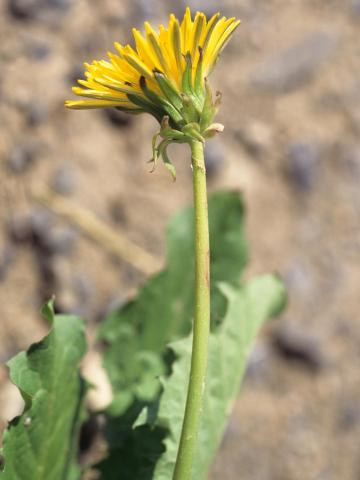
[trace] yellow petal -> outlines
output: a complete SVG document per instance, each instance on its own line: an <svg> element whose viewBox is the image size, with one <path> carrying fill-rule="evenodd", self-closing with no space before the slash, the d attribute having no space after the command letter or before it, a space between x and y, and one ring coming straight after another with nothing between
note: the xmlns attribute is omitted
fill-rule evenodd
<svg viewBox="0 0 360 480"><path fill-rule="evenodd" d="M217 60L219 55L226 45L232 34L240 23L240 21L235 21L235 19L231 19L232 20L231 24L230 21L226 22L226 27L218 39L214 49L212 53L212 57L209 62L208 67L208 72L210 73Z"/></svg>
<svg viewBox="0 0 360 480"><path fill-rule="evenodd" d="M142 61L146 64L153 70L156 66L156 60L151 52L145 39L139 31L135 29L133 29L133 33L135 41L137 52Z"/></svg>
<svg viewBox="0 0 360 480"><path fill-rule="evenodd" d="M169 75L170 71L170 66L161 48L160 43L159 37L148 22L146 22L145 25L147 37L147 42L148 48L151 53L156 60L156 65L157 69L161 71L167 75Z"/></svg>
<svg viewBox="0 0 360 480"><path fill-rule="evenodd" d="M183 71L184 61L182 55L182 41L180 28L179 23L175 16L171 13L169 28L173 51L174 56L179 76L180 77Z"/></svg>
<svg viewBox="0 0 360 480"><path fill-rule="evenodd" d="M148 78L148 79L152 79L153 77L152 71L148 68L144 62L142 62L138 56L131 53L124 53L124 58L130 66L134 68L136 70L142 75Z"/></svg>
<svg viewBox="0 0 360 480"><path fill-rule="evenodd" d="M65 102L65 106L68 108L72 109L76 109L80 110L85 109L90 109L104 107L114 107L119 106L118 102L112 102L100 100L89 100L71 101L69 100ZM133 107L129 104L129 108L133 108Z"/></svg>
<svg viewBox="0 0 360 480"><path fill-rule="evenodd" d="M206 24L206 18L204 14L198 12L195 18L192 34L191 47L190 54L191 52L192 59L194 59L196 51L197 53L199 44L204 28Z"/></svg>
<svg viewBox="0 0 360 480"><path fill-rule="evenodd" d="M182 53L185 53L190 50L191 46L191 33L193 28L193 24L191 16L190 8L188 7L187 6L181 26L182 43L183 49Z"/></svg>

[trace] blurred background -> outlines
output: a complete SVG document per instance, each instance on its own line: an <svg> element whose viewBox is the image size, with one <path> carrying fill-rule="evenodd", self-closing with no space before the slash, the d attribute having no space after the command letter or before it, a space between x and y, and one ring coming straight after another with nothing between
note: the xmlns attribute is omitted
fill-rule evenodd
<svg viewBox="0 0 360 480"><path fill-rule="evenodd" d="M223 103L218 119L225 124L225 133L208 143L207 153L209 189L231 188L242 192L247 205L247 233L253 255L246 276L276 270L286 282L290 302L284 315L267 326L252 351L246 378L213 468L211 480L360 480L360 346L359 295L360 273L360 43L360 0L226 0L220 1L102 0L1 0L0 9L0 363L0 430L22 408L18 394L9 382L4 362L46 333L47 327L38 310L51 293L56 295L58 311L78 313L88 320L90 344L96 326L105 313L135 292L149 274L164 263L164 228L171 215L191 202L191 175L187 148L173 148L172 155L179 175L175 185L161 164L152 175L146 162L151 156L151 137L158 126L149 116L129 117L113 110L76 112L64 110L63 99L72 98L71 87L83 74L82 62L104 57L114 41L130 42L131 26L141 27L143 21L164 22L171 11L181 16L186 5L209 14L219 10L225 15L241 17L242 23L224 53L210 81L223 92ZM80 209L92 214L119 235L147 253L143 270L135 262L122 259L106 241L97 242L86 228L68 218ZM85 371L101 377L94 351L85 360Z"/></svg>

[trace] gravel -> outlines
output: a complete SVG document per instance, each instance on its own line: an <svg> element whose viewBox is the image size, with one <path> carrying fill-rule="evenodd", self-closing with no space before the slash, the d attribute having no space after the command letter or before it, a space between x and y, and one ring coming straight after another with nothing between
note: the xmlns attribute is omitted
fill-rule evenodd
<svg viewBox="0 0 360 480"><path fill-rule="evenodd" d="M337 33L327 33L320 31L315 31L305 36L297 43L267 58L259 65L255 69L250 76L250 83L259 90L267 91L271 93L281 93L297 89L309 81L319 69L322 64L334 54L339 43Z"/></svg>

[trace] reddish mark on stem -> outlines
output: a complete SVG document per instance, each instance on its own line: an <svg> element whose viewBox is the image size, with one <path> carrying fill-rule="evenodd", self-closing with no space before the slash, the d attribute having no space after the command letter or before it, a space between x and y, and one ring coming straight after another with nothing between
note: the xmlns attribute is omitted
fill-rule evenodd
<svg viewBox="0 0 360 480"><path fill-rule="evenodd" d="M207 264L207 268L205 274L206 283L209 288L210 285L210 279L209 270L210 254L209 249L206 253Z"/></svg>

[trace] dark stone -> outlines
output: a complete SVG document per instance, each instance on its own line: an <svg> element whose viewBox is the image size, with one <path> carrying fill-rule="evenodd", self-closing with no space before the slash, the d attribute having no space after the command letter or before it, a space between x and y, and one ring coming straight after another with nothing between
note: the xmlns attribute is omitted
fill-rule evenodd
<svg viewBox="0 0 360 480"><path fill-rule="evenodd" d="M57 303L61 310L63 312L75 314L84 318L89 318L91 315L91 308L95 290L94 282L85 274L79 273L70 276L70 272L68 270L68 262L63 259L55 258L52 264L56 290Z"/></svg>
<svg viewBox="0 0 360 480"><path fill-rule="evenodd" d="M28 214L14 214L9 218L7 227L9 236L14 243L18 243L29 242L33 244L46 243L44 240L47 236L53 224L53 218L52 214L44 209L34 209Z"/></svg>
<svg viewBox="0 0 360 480"><path fill-rule="evenodd" d="M52 296L56 290L58 282L54 260L55 255L69 252L72 246L74 238L69 231L54 232L52 229L54 221L53 215L45 209L38 208L31 211L30 214L25 215L21 214L13 215L8 222L8 230L10 238L14 243L27 245L31 247L34 256L38 279L37 291L39 296L39 300L41 304L48 300Z"/></svg>
<svg viewBox="0 0 360 480"><path fill-rule="evenodd" d="M246 368L246 373L245 380L255 383L260 382L258 383L264 384L264 380L267 376L270 368L271 368L271 351L267 344L260 340L258 340L254 345L251 350L248 360Z"/></svg>
<svg viewBox="0 0 360 480"><path fill-rule="evenodd" d="M76 65L70 70L67 76L67 80L70 85L73 85L78 83L76 82L80 79L84 78L84 67L80 65Z"/></svg>
<svg viewBox="0 0 360 480"><path fill-rule="evenodd" d="M110 203L109 208L109 212L111 217L114 222L118 224L122 224L126 223L126 210L124 207L124 203L121 198L114 198Z"/></svg>
<svg viewBox="0 0 360 480"><path fill-rule="evenodd" d="M10 239L15 243L21 243L30 240L32 237L32 233L31 224L29 216L24 215L20 214L14 214L9 218L7 228Z"/></svg>
<svg viewBox="0 0 360 480"><path fill-rule="evenodd" d="M0 251L0 282L5 280L7 274L9 270L9 269L13 263L15 258L15 254L14 249L9 246L5 246L5 247L1 253Z"/></svg>
<svg viewBox="0 0 360 480"><path fill-rule="evenodd" d="M34 162L36 155L36 149L34 145L26 144L21 145L17 145L11 150L7 161L7 165L11 172L16 173L21 173L27 170Z"/></svg>
<svg viewBox="0 0 360 480"><path fill-rule="evenodd" d="M345 166L350 177L352 179L356 182L358 182L360 178L360 146L357 146L353 148L350 147L345 149L341 154L340 158L341 164Z"/></svg>
<svg viewBox="0 0 360 480"><path fill-rule="evenodd" d="M95 288L93 283L91 279L86 275L77 274L79 275L74 276L72 280L72 287L77 298L80 304L88 303L89 299L93 296Z"/></svg>
<svg viewBox="0 0 360 480"><path fill-rule="evenodd" d="M312 78L321 65L326 60L335 52L338 42L338 35L321 32L314 32L304 37L300 42L278 53L267 59L254 70L250 77L250 83L257 88L274 93L281 93L299 88Z"/></svg>
<svg viewBox="0 0 360 480"><path fill-rule="evenodd" d="M287 154L289 176L292 182L300 191L307 192L313 189L318 179L319 169L319 165L321 154L319 146L313 143L305 142L298 142L289 146Z"/></svg>
<svg viewBox="0 0 360 480"><path fill-rule="evenodd" d="M70 0L8 0L8 11L15 19L23 21L27 21L36 19L45 20L50 19L47 17L50 12L56 12L67 11L74 1Z"/></svg>
<svg viewBox="0 0 360 480"><path fill-rule="evenodd" d="M54 223L54 217L52 213L45 209L41 208L37 208L32 210L29 217L30 221L31 229L34 235L38 237L45 237L48 233L52 227Z"/></svg>
<svg viewBox="0 0 360 480"><path fill-rule="evenodd" d="M70 228L63 228L56 231L52 231L48 237L47 243L49 248L53 254L66 255L70 254L72 252L77 236L76 232Z"/></svg>
<svg viewBox="0 0 360 480"><path fill-rule="evenodd" d="M243 125L235 132L235 136L241 143L251 156L258 158L265 154L271 148L272 140L272 133L269 125L256 120L252 120L247 122Z"/></svg>
<svg viewBox="0 0 360 480"><path fill-rule="evenodd" d="M115 108L106 108L102 110L105 117L110 123L111 124L116 127L126 127L132 124L133 122L133 118L131 115L124 112Z"/></svg>
<svg viewBox="0 0 360 480"><path fill-rule="evenodd" d="M33 59L38 61L42 61L48 58L52 52L52 49L50 44L44 41L35 39L30 39L32 40L28 42L27 47L27 53L29 57Z"/></svg>
<svg viewBox="0 0 360 480"><path fill-rule="evenodd" d="M314 272L309 265L299 259L294 259L287 267L281 275L284 282L287 290L297 296L304 296L311 295L315 286Z"/></svg>
<svg viewBox="0 0 360 480"><path fill-rule="evenodd" d="M48 7L57 9L62 10L67 10L71 7L74 2L74 0L46 0L46 3Z"/></svg>
<svg viewBox="0 0 360 480"><path fill-rule="evenodd" d="M279 356L286 360L289 364L294 363L312 372L317 373L323 369L325 362L320 346L316 339L300 330L293 327L284 326L274 331L272 335L272 344L274 349Z"/></svg>
<svg viewBox="0 0 360 480"><path fill-rule="evenodd" d="M65 196L73 194L75 190L76 182L76 176L72 168L67 166L60 166L54 173L52 178L50 182L51 188L58 193Z"/></svg>
<svg viewBox="0 0 360 480"><path fill-rule="evenodd" d="M350 403L344 407L340 413L339 424L339 428L344 431L349 431L355 428L359 425L360 421L360 408L358 404L354 403Z"/></svg>
<svg viewBox="0 0 360 480"><path fill-rule="evenodd" d="M205 160L207 176L210 179L216 176L222 167L225 161L225 156L222 145L219 141L213 140L205 144Z"/></svg>
<svg viewBox="0 0 360 480"><path fill-rule="evenodd" d="M25 116L27 125L31 127L35 127L43 123L47 120L48 116L48 111L47 106L38 102L33 102L35 103L30 103L27 107L25 111Z"/></svg>
<svg viewBox="0 0 360 480"><path fill-rule="evenodd" d="M8 0L8 10L11 15L15 18L19 20L27 20L31 19L35 17L38 11L39 7L39 0Z"/></svg>
<svg viewBox="0 0 360 480"><path fill-rule="evenodd" d="M54 295L55 290L56 292L57 281L54 267L53 262L53 258L51 252L47 251L42 245L36 245L34 249L35 264L37 269L38 280L38 284L37 289L40 299L41 305Z"/></svg>

